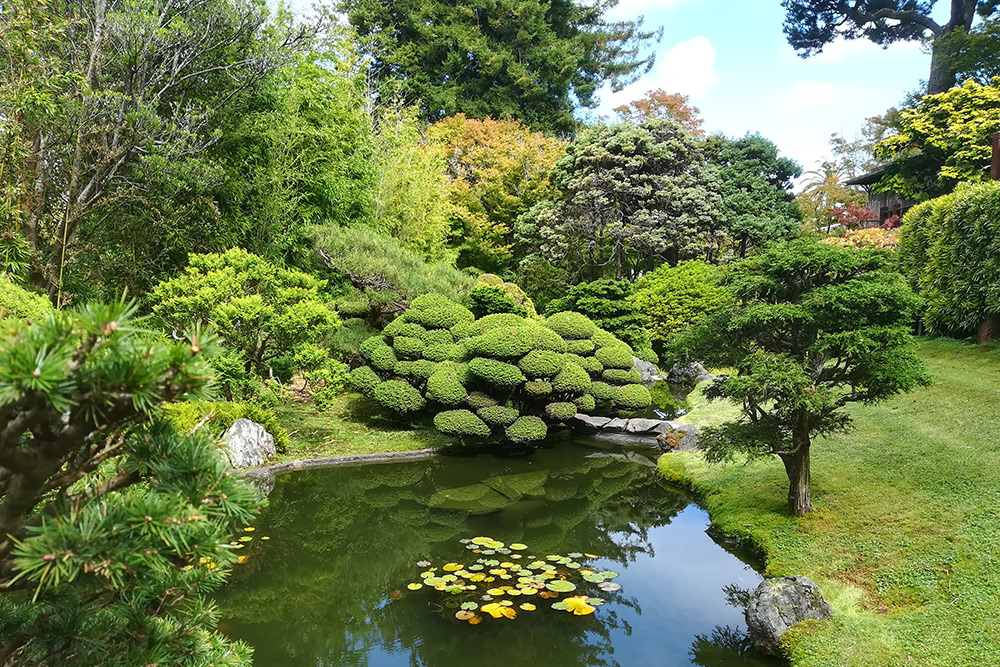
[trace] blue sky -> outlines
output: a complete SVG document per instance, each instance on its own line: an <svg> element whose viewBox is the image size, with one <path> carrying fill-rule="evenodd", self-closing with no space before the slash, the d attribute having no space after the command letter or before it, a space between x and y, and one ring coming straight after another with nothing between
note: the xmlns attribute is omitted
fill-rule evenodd
<svg viewBox="0 0 1000 667"><path fill-rule="evenodd" d="M644 14L647 27L664 26L664 36L656 48L657 64L640 80L619 93L603 90L598 114L612 115L613 107L644 96L647 90L658 89L687 94L701 111L705 130L737 137L755 131L775 142L783 154L796 159L807 171L815 168L818 161L829 155L829 136L836 131L853 138L867 117L881 113L900 102L908 91L919 89L929 70L930 55L917 43L899 43L885 49L864 40L840 41L826 48L822 54L803 60L787 45L782 30L784 13L779 0L622 0L608 17L633 19Z"/></svg>

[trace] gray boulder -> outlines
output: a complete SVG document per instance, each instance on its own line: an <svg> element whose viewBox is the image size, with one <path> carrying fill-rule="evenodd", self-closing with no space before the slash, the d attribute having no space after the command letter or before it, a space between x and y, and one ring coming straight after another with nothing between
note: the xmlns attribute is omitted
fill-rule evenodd
<svg viewBox="0 0 1000 667"><path fill-rule="evenodd" d="M703 365L697 362L678 362L669 371L667 380L670 384L691 385L696 385L706 380L712 380L715 376L708 372Z"/></svg>
<svg viewBox="0 0 1000 667"><path fill-rule="evenodd" d="M607 417L592 416L581 413L577 413L575 417L575 421L582 426L593 429L600 429L612 420Z"/></svg>
<svg viewBox="0 0 1000 667"><path fill-rule="evenodd" d="M700 430L698 426L681 422L664 421L654 430L659 434L657 438L665 450L674 449L682 451L693 451L697 449Z"/></svg>
<svg viewBox="0 0 1000 667"><path fill-rule="evenodd" d="M223 448L233 468L253 467L260 466L276 454L274 438L262 425L245 418L240 418L235 421L222 437Z"/></svg>
<svg viewBox="0 0 1000 667"><path fill-rule="evenodd" d="M805 577L797 575L778 579L765 579L754 591L745 612L745 616L750 636L755 646L762 652L777 656L781 656L780 641L783 634L794 625L807 619L826 620L832 616L832 610L813 581Z"/></svg>
<svg viewBox="0 0 1000 667"><path fill-rule="evenodd" d="M629 420L625 427L625 431L631 433L646 433L655 431L662 423L660 420L634 418Z"/></svg>
<svg viewBox="0 0 1000 667"><path fill-rule="evenodd" d="M648 388L657 383L664 380L659 374L659 370L655 364L633 357L633 367L640 375L642 385Z"/></svg>

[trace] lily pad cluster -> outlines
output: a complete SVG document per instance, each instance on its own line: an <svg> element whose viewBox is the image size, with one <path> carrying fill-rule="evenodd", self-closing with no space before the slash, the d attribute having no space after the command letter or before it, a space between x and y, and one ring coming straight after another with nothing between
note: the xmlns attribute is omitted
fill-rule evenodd
<svg viewBox="0 0 1000 667"><path fill-rule="evenodd" d="M437 566L427 560L416 562L421 573L405 587L411 592L432 591L439 595L441 612L473 625L479 624L486 618L514 620L520 615L547 608L580 616L592 614L605 600L590 594L596 591L612 593L622 588L612 580L620 576L617 572L600 569L588 563L600 556L579 552L565 554L530 555L526 544L513 543L508 545L488 536L459 540L470 553L467 559L446 562ZM399 591L393 593L395 600L402 595Z"/></svg>
<svg viewBox="0 0 1000 667"><path fill-rule="evenodd" d="M633 352L629 346L579 313L562 311L543 319L504 313L487 315L477 320L472 312L440 295L428 294L415 299L408 310L387 326L381 334L365 340L360 349L368 364L352 371L350 380L354 387L396 414L405 415L427 409L433 411L435 428L448 435L527 443L545 439L550 425L569 421L579 412L634 410L647 407L652 399L633 368Z"/></svg>

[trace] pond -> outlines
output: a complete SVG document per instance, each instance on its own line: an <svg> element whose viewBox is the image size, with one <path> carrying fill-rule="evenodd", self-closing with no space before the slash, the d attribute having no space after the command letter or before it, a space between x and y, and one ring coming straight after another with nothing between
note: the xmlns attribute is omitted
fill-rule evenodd
<svg viewBox="0 0 1000 667"><path fill-rule="evenodd" d="M257 667L327 666L334 667L448 667L457 666L631 667L643 665L775 665L748 648L741 610L727 604L727 592L756 587L761 576L707 534L708 516L687 495L657 482L651 452L566 443L519 457L439 457L427 460L305 470L277 477L267 506L240 553L248 556L219 598L224 633L253 645ZM488 617L476 626L455 619L456 609L441 607L448 597L429 588L411 592L406 584L420 580L420 561L471 563L475 557L461 541L479 536L527 546L523 558L583 552L596 557L586 565L617 572L621 589L600 594L604 602L592 614L579 616L555 609L535 595L536 610L513 619Z"/></svg>

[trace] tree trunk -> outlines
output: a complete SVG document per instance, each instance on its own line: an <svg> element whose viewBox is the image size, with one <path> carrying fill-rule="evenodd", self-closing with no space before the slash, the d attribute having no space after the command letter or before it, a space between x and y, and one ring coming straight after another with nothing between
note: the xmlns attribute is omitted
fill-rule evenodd
<svg viewBox="0 0 1000 667"><path fill-rule="evenodd" d="M953 33L946 33L932 42L932 57L929 77L927 87L927 94L937 94L947 91L956 85L956 75L954 67L954 44L950 38Z"/></svg>
<svg viewBox="0 0 1000 667"><path fill-rule="evenodd" d="M1000 315L993 315L984 320L979 327L977 334L979 343L983 344L1000 337Z"/></svg>
<svg viewBox="0 0 1000 667"><path fill-rule="evenodd" d="M785 467L789 481L788 506L791 515L800 517L813 511L810 486L810 458L809 454L810 442L808 414L804 413L799 416L798 422L793 430L793 446L791 451L779 455Z"/></svg>

